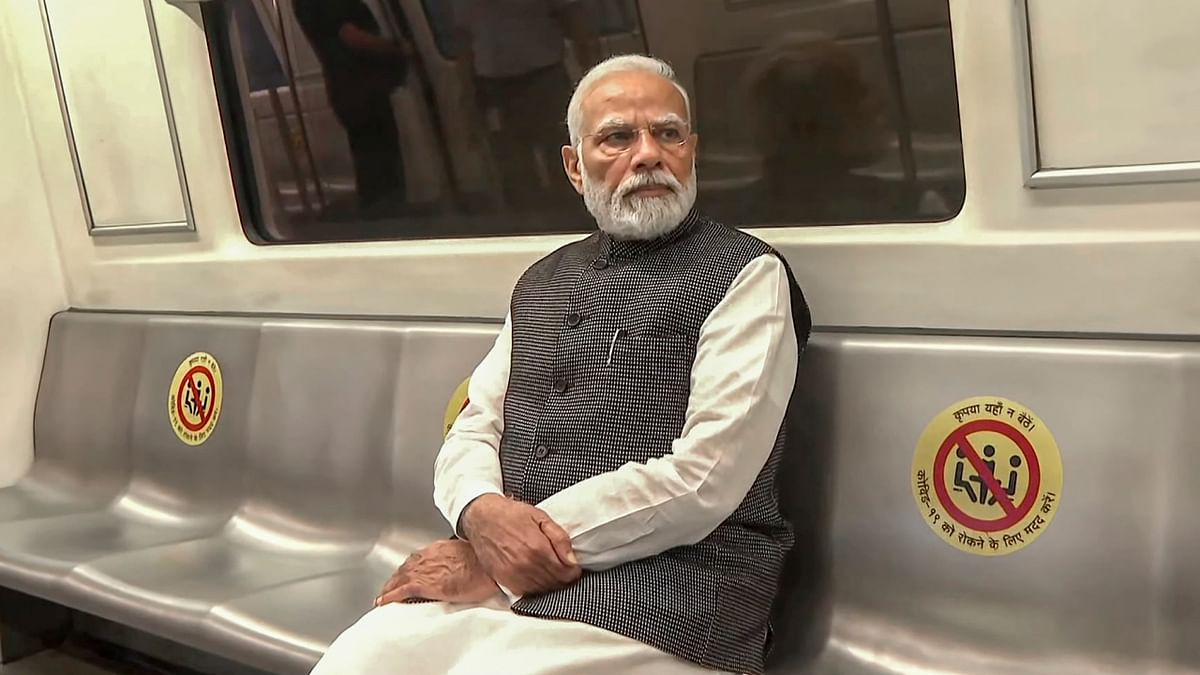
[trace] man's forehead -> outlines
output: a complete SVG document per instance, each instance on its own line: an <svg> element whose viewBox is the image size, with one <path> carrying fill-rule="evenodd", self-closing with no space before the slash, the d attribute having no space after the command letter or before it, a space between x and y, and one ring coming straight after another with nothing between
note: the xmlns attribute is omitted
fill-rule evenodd
<svg viewBox="0 0 1200 675"><path fill-rule="evenodd" d="M626 117L630 114L640 113L659 117L673 113L683 119L687 118L686 104L683 97L672 82L656 74L638 71L609 74L595 84L585 98L582 107L589 124L596 124L614 116Z"/></svg>

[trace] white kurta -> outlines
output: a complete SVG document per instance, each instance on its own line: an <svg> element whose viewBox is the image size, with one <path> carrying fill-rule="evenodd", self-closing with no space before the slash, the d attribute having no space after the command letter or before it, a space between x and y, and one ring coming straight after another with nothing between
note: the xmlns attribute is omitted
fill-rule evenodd
<svg viewBox="0 0 1200 675"><path fill-rule="evenodd" d="M698 340L683 431L668 455L644 464L632 463L573 485L537 505L569 533L581 567L599 571L703 539L737 508L768 459L791 395L798 358L786 272L777 257L765 254L745 267L704 323ZM713 672L631 639L586 624L519 616L507 608L511 597L498 596L490 603L477 607L441 603L393 604L371 611L335 641L313 675L507 673L526 675L643 673L669 675ZM507 320L494 346L472 375L468 404L452 428L435 464L434 495L438 508L454 528L467 504L483 494L504 493L498 452L503 431L503 408L511 361L511 329Z"/></svg>
<svg viewBox="0 0 1200 675"><path fill-rule="evenodd" d="M444 603L391 604L372 610L336 640L311 675L708 675L717 673L660 651L643 643L582 623L526 617L510 612L506 597L499 595L485 606L452 605Z"/></svg>

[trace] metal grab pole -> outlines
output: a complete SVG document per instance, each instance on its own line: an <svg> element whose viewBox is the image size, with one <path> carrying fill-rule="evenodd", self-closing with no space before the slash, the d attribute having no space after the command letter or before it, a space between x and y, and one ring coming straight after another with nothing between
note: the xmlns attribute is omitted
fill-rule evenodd
<svg viewBox="0 0 1200 675"><path fill-rule="evenodd" d="M280 3L276 0L274 4L277 24L283 52L283 63L288 81L292 100L300 130L302 142L313 178L318 202L323 212L328 203L325 197L319 172L311 146L302 108L297 89L297 85L290 57L290 51Z"/></svg>
<svg viewBox="0 0 1200 675"><path fill-rule="evenodd" d="M916 162L913 147L911 121L905 94L889 0L875 0L876 12L880 38L888 81L897 105L897 131L902 169L906 180L914 183L916 179Z"/></svg>

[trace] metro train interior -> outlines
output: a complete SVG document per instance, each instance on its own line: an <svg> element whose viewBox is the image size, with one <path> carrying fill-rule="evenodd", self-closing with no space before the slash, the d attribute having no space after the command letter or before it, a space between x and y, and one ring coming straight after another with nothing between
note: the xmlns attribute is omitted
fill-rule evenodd
<svg viewBox="0 0 1200 675"><path fill-rule="evenodd" d="M452 532L432 502L432 471L457 390L497 338L517 277L545 254L597 228L560 169L566 106L575 82L601 57L645 53L671 62L691 98L700 212L762 238L786 258L813 311L813 334L799 365L804 453L791 458L778 489L798 535L774 608L770 675L1200 674L1200 442L1185 423L1200 405L1200 6L1187 0L626 0L492 0L506 21L479 21L473 0L5 0L0 18L0 487L0 673L307 674L339 633L368 611L381 585L412 550ZM370 55L348 64L329 44L340 40ZM488 31L525 31L511 52ZM332 6L357 16L349 38ZM534 63L546 43L555 59Z"/></svg>

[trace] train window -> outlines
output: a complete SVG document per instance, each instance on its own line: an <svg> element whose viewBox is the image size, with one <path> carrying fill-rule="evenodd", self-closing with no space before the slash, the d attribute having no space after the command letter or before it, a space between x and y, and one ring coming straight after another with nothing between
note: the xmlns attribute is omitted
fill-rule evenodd
<svg viewBox="0 0 1200 675"><path fill-rule="evenodd" d="M693 96L699 147L699 208L741 227L933 221L951 218L962 206L965 186L947 0L338 0L224 0L203 5L229 138L251 238L261 242L297 242L584 232L595 227L562 173L558 149L565 140L565 105L583 68L608 54L646 52L670 61Z"/></svg>

